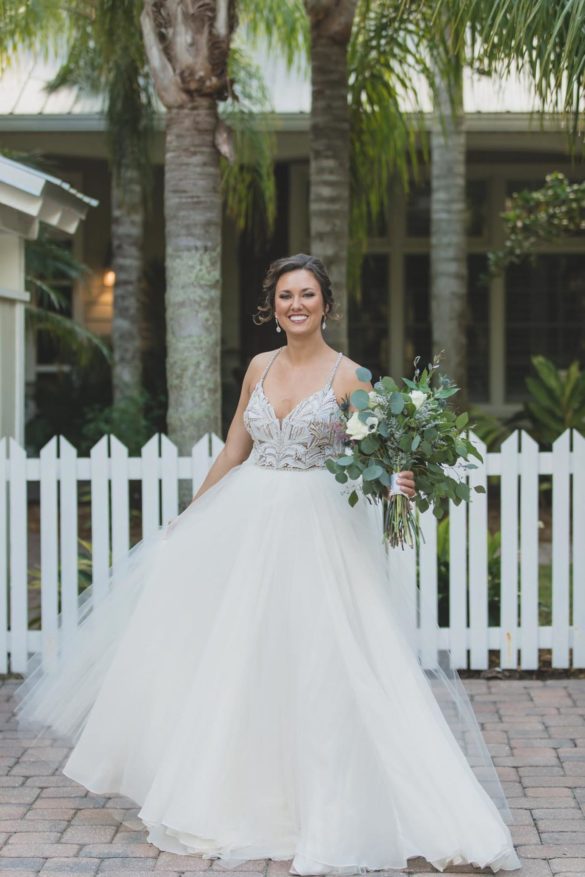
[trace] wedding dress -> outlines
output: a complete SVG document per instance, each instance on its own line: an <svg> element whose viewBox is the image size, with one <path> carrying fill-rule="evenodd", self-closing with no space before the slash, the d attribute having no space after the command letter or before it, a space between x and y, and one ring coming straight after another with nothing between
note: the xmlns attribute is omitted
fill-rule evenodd
<svg viewBox="0 0 585 877"><path fill-rule="evenodd" d="M375 869L406 867L408 857L423 856L439 870L462 863L511 871L521 867L506 822L511 821L505 797L461 681L442 658L433 667L423 667L403 613L407 594L391 567L381 536L379 509L362 498L352 510L341 486L325 468L326 458L341 453L339 407L332 384L341 353L327 383L279 421L263 389L267 368L252 393L243 419L253 441L252 455L197 499L174 524L134 548L123 565L113 571L109 593L93 606L91 591L81 610L82 621L52 668L37 667L20 688L19 722L38 723L71 738L75 744L63 772L96 794L123 794L141 806L138 816L148 830L148 840L164 851L217 858L229 869L253 858L293 859L290 874L353 874Z"/></svg>

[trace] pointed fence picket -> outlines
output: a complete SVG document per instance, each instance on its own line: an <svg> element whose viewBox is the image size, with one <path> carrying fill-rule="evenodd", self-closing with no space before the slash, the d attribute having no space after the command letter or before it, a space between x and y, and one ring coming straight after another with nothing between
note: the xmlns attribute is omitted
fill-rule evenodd
<svg viewBox="0 0 585 877"><path fill-rule="evenodd" d="M519 467L520 475L520 534L521 542L520 571L521 593L521 667L526 670L538 669L539 663L538 649L539 639L539 546L538 531L539 509L539 454L538 445L526 432L521 431L521 450Z"/></svg>
<svg viewBox="0 0 585 877"><path fill-rule="evenodd" d="M572 575L573 589L573 665L579 667L585 667L585 437L574 431L573 436L573 485L572 498L573 518L572 539L573 549L572 557L573 567Z"/></svg>
<svg viewBox="0 0 585 877"><path fill-rule="evenodd" d="M8 563L10 612L10 634L9 638L10 660L10 669L14 672L24 672L27 666L28 656L27 634L28 630L27 571L27 517L26 502L27 480L25 451L11 438L9 444L8 477L9 484L8 519L9 544L8 549L9 559Z"/></svg>
<svg viewBox="0 0 585 877"><path fill-rule="evenodd" d="M8 670L8 570L7 566L8 554L7 509L8 490L7 477L8 470L7 463L7 440L3 437L0 441L0 673L5 674Z"/></svg>
<svg viewBox="0 0 585 877"><path fill-rule="evenodd" d="M553 443L553 459L552 534L552 573L554 581L552 612L552 659L555 667L564 668L569 667L569 622L570 526L569 484L570 476L570 434L568 430Z"/></svg>
<svg viewBox="0 0 585 877"><path fill-rule="evenodd" d="M488 665L488 572L487 568L488 538L487 493L478 493L473 491L469 511L468 550L469 556L469 607L470 665L475 669L486 669ZM483 458L483 463L479 463L469 474L469 483L472 488L481 487L487 491L487 454L485 444L476 437L472 436L475 446Z"/></svg>
<svg viewBox="0 0 585 877"><path fill-rule="evenodd" d="M585 502L585 437L568 431L556 441L551 451L542 451L525 432L512 434L498 453L485 454L485 446L473 435L472 439L484 456L484 462L464 474L470 485L499 490L501 534L500 624L488 624L488 495L472 492L472 504L449 505L448 557L437 563L437 522L431 511L422 515L422 539L419 551L388 552L389 579L400 574L411 594L404 621L417 633L422 663L433 665L440 649L450 648L456 668L487 669L490 652L497 652L501 668L536 669L539 665L539 649L551 649L553 667L585 667ZM188 457L181 457L167 436L155 435L145 444L139 457L130 458L126 448L114 437L103 436L85 459L63 438L53 438L42 450L38 459L29 459L13 440L0 439L0 672L25 672L30 655L38 652L49 666L70 639L79 622L79 510L82 485L90 484L92 599L99 602L109 592L111 567L125 559L131 546L131 497L140 493L141 535L148 538L178 514L181 480L195 494L223 445L216 436L203 436ZM40 493L40 548L41 616L40 631L29 629L27 578L27 484L37 482ZM552 624L539 624L539 479L552 480ZM439 597L449 599L448 626L437 629Z"/></svg>
<svg viewBox="0 0 585 877"><path fill-rule="evenodd" d="M519 582L518 569L519 539L518 504L519 497L518 482L518 468L519 464L518 443L519 436L516 431L502 444L500 456L501 464L500 514L501 526L501 590L500 613L500 631L501 667L506 669L517 667L518 627L518 586Z"/></svg>

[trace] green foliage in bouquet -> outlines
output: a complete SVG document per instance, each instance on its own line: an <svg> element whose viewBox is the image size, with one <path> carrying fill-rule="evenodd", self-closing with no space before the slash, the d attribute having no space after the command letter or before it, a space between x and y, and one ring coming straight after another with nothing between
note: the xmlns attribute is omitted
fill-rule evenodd
<svg viewBox="0 0 585 877"><path fill-rule="evenodd" d="M482 461L481 455L467 436L468 413L457 414L449 406L449 400L459 389L446 376L438 374L440 354L421 372L418 368L419 357L415 360L415 372L412 380L403 377L401 387L391 377L385 376L375 383L372 391L356 390L342 407L346 444L344 456L326 461L327 468L341 484L361 479L361 485L348 494L350 506L357 504L361 492L369 501L384 503L384 533L391 546L413 545L418 541L420 530L412 505L407 497L393 490L392 474L407 470L414 471L417 489L413 504L420 513L432 508L437 520L445 515L450 500L457 504L470 500L470 488L465 479L465 470L476 467L468 461L472 456ZM370 381L372 376L368 369L358 368L355 373L360 381Z"/></svg>

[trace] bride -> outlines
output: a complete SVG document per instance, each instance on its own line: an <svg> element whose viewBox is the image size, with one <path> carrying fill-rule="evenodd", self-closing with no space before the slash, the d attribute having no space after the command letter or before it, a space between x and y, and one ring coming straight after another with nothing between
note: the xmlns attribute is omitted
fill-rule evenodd
<svg viewBox="0 0 585 877"><path fill-rule="evenodd" d="M52 728L75 743L63 773L97 794L122 794L136 802L150 842L162 850L217 859L227 868L260 858L291 860L290 874L348 874L407 866L408 857L423 856L439 870L464 863L506 871L521 867L509 832L510 811L465 691L445 652L434 666L422 666L407 620L409 595L400 574L400 552L385 553L379 510L363 499L351 510L343 490L324 466L325 459L342 451L338 401L362 385L355 377L356 364L328 346L322 333L334 303L329 278L320 260L303 254L273 262L266 275L260 321L275 319L276 331L286 333L286 346L253 358L244 378L240 400L223 449L190 506L170 526L134 548L123 565L112 571L111 588L102 601L87 599L81 607L81 623L52 668L37 666L19 689L19 722ZM400 485L409 496L415 492L412 473L403 472Z"/></svg>

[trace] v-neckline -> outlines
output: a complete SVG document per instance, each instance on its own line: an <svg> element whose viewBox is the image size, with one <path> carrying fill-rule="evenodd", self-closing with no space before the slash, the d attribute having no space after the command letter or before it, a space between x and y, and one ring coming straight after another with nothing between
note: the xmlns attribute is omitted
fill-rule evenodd
<svg viewBox="0 0 585 877"><path fill-rule="evenodd" d="M272 404L265 392L262 381L260 381L255 388L260 390L275 422L281 427L284 423L292 414L296 412L299 407L320 393L328 393L333 392L333 388L331 385L324 387L318 389L309 395L303 398L282 418L278 417ZM335 399L337 403L337 398L335 395Z"/></svg>
<svg viewBox="0 0 585 877"><path fill-rule="evenodd" d="M339 363L343 354L339 352L335 363L327 383L299 401L282 419L277 416L273 405L267 396L264 387L264 381L270 368L279 354L282 352L283 347L280 347L268 365L261 378L256 385L255 390L259 388L270 411L274 420L281 428L285 421L305 403L320 393L328 393L333 392L333 380ZM334 397L337 404L337 397L334 392Z"/></svg>

